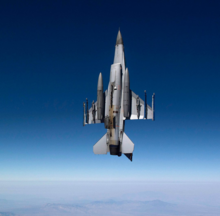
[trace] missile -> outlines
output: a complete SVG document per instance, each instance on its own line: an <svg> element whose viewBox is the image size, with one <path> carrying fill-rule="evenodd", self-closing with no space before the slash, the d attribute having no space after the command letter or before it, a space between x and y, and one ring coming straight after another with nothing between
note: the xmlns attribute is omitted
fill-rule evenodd
<svg viewBox="0 0 220 216"><path fill-rule="evenodd" d="M86 122L88 125L89 121L89 117L88 104L88 99L86 97Z"/></svg>
<svg viewBox="0 0 220 216"><path fill-rule="evenodd" d="M145 119L147 119L148 113L147 100L147 95L146 90L144 91L145 95Z"/></svg>
<svg viewBox="0 0 220 216"><path fill-rule="evenodd" d="M102 73L100 73L99 76L98 80L97 93L97 118L98 120L102 120L103 118L103 107L104 109L103 104L103 82Z"/></svg>
<svg viewBox="0 0 220 216"><path fill-rule="evenodd" d="M130 86L129 73L127 67L125 72L124 79L124 88L123 103L124 113L124 117L130 117Z"/></svg>
<svg viewBox="0 0 220 216"><path fill-rule="evenodd" d="M152 121L155 121L155 93L153 93L152 98L152 106L153 116Z"/></svg>

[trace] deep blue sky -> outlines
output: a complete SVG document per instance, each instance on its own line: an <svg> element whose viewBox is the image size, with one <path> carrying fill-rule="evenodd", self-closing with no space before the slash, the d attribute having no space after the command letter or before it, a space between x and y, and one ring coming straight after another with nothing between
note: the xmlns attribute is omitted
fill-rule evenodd
<svg viewBox="0 0 220 216"><path fill-rule="evenodd" d="M96 1L1 1L0 12L0 89L1 104L0 109L0 180L94 180L112 179L124 180L220 180L220 89L219 85L220 75L220 1ZM126 121L126 133L135 144L135 150L132 164L124 155L120 158L108 155L93 155L92 146L106 133L103 125L82 126L83 102L87 96L90 103L96 99L97 82L99 73L103 72L104 88L108 86L110 67L113 61L116 38L119 26L124 40L126 62L129 70L132 90L143 98L145 88L148 94L148 101L150 105L152 92L156 92L156 121Z"/></svg>

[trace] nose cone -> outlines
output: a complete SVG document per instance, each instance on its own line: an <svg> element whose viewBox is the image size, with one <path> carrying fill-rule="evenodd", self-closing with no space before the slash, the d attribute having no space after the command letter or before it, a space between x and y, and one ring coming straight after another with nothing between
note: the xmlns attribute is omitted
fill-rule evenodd
<svg viewBox="0 0 220 216"><path fill-rule="evenodd" d="M120 31L119 29L116 41L116 45L122 44L123 46L123 41L122 36Z"/></svg>

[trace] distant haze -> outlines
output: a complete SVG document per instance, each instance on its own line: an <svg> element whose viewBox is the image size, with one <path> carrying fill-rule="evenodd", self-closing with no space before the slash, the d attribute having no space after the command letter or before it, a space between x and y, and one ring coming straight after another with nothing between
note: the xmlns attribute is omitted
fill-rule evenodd
<svg viewBox="0 0 220 216"><path fill-rule="evenodd" d="M149 212L161 215L166 215L165 213L176 210L174 215L178 215L187 211L196 213L200 212L203 213L207 211L216 213L216 212L220 213L220 183L196 182L109 182L85 182L51 182L1 182L0 187L0 212L7 212L31 215L37 208L39 214L48 214L48 210L51 214L54 210L58 216L61 214L59 209L63 208L72 213L79 211L79 207L83 209L83 212L77 214L80 215L89 215L88 210L94 211L98 211L100 215L108 209L113 207L118 215L123 215L121 211L130 208L130 213L139 209L140 211L138 215L142 215L144 209ZM99 210L102 206L103 210Z"/></svg>

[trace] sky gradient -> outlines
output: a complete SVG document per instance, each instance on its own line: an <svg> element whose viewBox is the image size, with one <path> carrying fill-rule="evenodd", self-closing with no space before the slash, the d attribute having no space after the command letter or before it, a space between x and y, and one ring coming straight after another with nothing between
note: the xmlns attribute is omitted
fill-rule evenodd
<svg viewBox="0 0 220 216"><path fill-rule="evenodd" d="M0 95L1 99L0 112L0 180L119 180L200 181L220 181L220 90L219 86L220 74L220 28L219 1L193 1L145 1L145 3L137 1L48 1L44 2L34 1L2 1L0 9ZM125 132L135 145L133 163L124 156L120 157L106 155L94 155L91 147L107 132L102 124L83 126L83 101L88 97L90 106L92 100L96 100L98 75L102 71L105 90L109 82L110 68L113 61L116 38L119 26L124 40L126 64L129 70L131 90L144 99L144 89L148 94L148 104L151 104L151 96L155 91L156 121L126 121Z"/></svg>

